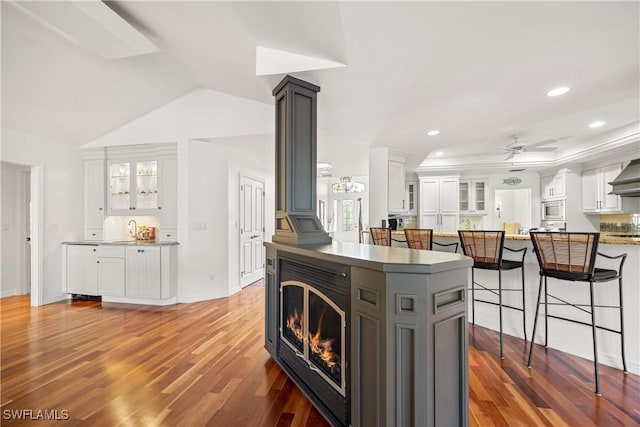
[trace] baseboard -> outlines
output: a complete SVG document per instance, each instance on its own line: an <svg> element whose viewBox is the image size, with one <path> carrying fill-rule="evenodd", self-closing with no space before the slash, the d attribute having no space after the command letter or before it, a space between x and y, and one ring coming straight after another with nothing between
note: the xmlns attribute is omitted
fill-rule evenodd
<svg viewBox="0 0 640 427"><path fill-rule="evenodd" d="M54 303L62 301L69 299L69 294L63 293L62 294L51 296L43 299L43 305Z"/></svg>
<svg viewBox="0 0 640 427"><path fill-rule="evenodd" d="M19 291L16 289L12 290L9 290L0 292L0 298L1 298L20 295Z"/></svg>
<svg viewBox="0 0 640 427"><path fill-rule="evenodd" d="M171 305L175 305L177 302L176 298L158 299L136 298L127 297L107 296L102 296L102 302L122 303L143 305L166 306Z"/></svg>

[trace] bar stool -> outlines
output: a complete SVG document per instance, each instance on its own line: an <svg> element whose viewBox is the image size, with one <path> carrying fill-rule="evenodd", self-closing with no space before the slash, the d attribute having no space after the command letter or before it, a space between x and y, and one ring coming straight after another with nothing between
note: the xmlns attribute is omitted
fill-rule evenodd
<svg viewBox="0 0 640 427"><path fill-rule="evenodd" d="M433 241L433 229L405 229L404 231L408 247L414 249L433 250L434 245L441 247L454 247L453 253L457 253L458 247L458 243L442 244Z"/></svg>
<svg viewBox="0 0 640 427"><path fill-rule="evenodd" d="M526 326L526 311L524 285L524 259L528 248L515 250L504 246L504 231L477 231L459 230L458 232L464 255L471 257L475 261L472 270L472 285L471 289L472 295L471 299L472 305L472 324L475 325L475 301L491 304L499 306L500 357L504 360L503 347L503 323L502 308L504 307L523 312L523 329L525 342L527 341ZM492 270L498 270L498 288L490 288L475 282L475 269ZM502 271L518 269L522 270L522 285L521 289L513 288L502 289ZM506 291L515 291L522 292L522 307L518 307L502 304L502 294ZM488 291L498 296L498 302L484 300L475 298L476 285L479 287L478 291ZM518 261L503 259L503 249L513 252L522 252L522 259Z"/></svg>
<svg viewBox="0 0 640 427"><path fill-rule="evenodd" d="M374 227L370 227L370 233L371 239L374 245L391 246L391 228Z"/></svg>
<svg viewBox="0 0 640 427"><path fill-rule="evenodd" d="M593 343L595 382L595 393L600 396L596 328L619 334L621 338L621 348L623 371L627 372L625 356L623 314L622 270L627 254L611 256L598 252L599 238L600 233L530 232L531 238L540 268L539 272L540 276L539 290L531 344L528 359L528 368L532 367L532 362L535 335L538 319L538 313L541 304L545 305L545 349L548 344L548 317L591 326ZM576 282L589 282L590 304L575 304L564 300L548 293L547 278ZM618 279L618 306L594 305L594 284L612 281ZM620 317L620 331L596 325L595 308L618 308ZM549 305L568 305L590 315L591 319L590 323L547 313ZM621 259L617 270L596 268L595 264L597 255L613 260ZM545 302L541 303L543 278ZM548 302L549 297L560 302Z"/></svg>

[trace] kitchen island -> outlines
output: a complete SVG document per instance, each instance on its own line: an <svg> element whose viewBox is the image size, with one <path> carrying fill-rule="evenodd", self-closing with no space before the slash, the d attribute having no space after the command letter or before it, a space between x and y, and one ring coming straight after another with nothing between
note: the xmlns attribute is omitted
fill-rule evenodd
<svg viewBox="0 0 640 427"><path fill-rule="evenodd" d="M265 348L332 425L372 426L377 425L421 426L426 425L468 425L467 306L465 302L471 259L458 254L339 242L329 244L300 247L267 242L265 286L266 302ZM325 362L316 356L316 336L320 343L329 342L331 347L323 350Z"/></svg>
<svg viewBox="0 0 640 427"><path fill-rule="evenodd" d="M112 302L157 305L166 305L175 304L177 299L177 250L178 242L170 241L135 240L117 240L115 241L72 241L63 243L63 281L66 287L65 291L72 296L93 297L101 297L103 302Z"/></svg>

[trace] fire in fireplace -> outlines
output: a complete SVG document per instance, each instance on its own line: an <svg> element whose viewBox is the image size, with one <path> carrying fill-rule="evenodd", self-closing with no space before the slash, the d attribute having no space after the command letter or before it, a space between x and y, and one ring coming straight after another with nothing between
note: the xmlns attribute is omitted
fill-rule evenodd
<svg viewBox="0 0 640 427"><path fill-rule="evenodd" d="M280 258L280 343L278 351L280 361L296 375L305 385L306 392L316 404L326 406L342 425L347 425L348 416L347 407L348 376L346 364L349 334L349 328L347 315L349 304L349 289L348 266L330 264L317 266L302 265L294 259Z"/></svg>

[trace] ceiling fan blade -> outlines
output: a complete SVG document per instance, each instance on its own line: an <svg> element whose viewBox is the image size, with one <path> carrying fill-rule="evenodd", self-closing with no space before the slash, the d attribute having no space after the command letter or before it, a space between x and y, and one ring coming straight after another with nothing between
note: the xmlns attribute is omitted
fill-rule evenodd
<svg viewBox="0 0 640 427"><path fill-rule="evenodd" d="M530 148L530 146L527 146L523 148L523 151L530 152L550 152L555 151L559 148L557 147L538 147Z"/></svg>
<svg viewBox="0 0 640 427"><path fill-rule="evenodd" d="M516 154L517 153L513 152L507 156L504 160L509 160L513 158L513 156L514 158Z"/></svg>
<svg viewBox="0 0 640 427"><path fill-rule="evenodd" d="M536 142L535 143L527 144L526 147L535 147L548 144L557 142L559 140L555 138L553 138L545 140Z"/></svg>

